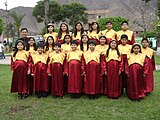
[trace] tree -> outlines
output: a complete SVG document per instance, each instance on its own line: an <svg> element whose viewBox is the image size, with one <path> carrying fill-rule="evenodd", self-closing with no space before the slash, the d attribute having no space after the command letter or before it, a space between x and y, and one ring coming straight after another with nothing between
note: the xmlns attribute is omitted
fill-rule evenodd
<svg viewBox="0 0 160 120"><path fill-rule="evenodd" d="M77 21L81 21L85 23L87 23L87 13L85 11L87 10L85 6L80 3L76 2L74 2L70 4L64 4L61 9L61 14L63 15L61 15L63 19L63 20L68 21L69 24L73 26Z"/></svg>
<svg viewBox="0 0 160 120"><path fill-rule="evenodd" d="M13 11L13 12L10 13L10 15L13 19L14 21L13 25L14 24L15 29L17 33L17 36L20 37L20 31L19 30L21 26L23 18L24 18L25 14L21 15L23 14L17 14L17 13Z"/></svg>
<svg viewBox="0 0 160 120"><path fill-rule="evenodd" d="M160 19L160 0L157 0L157 9L156 13L159 19Z"/></svg>
<svg viewBox="0 0 160 120"><path fill-rule="evenodd" d="M124 21L128 21L128 19L127 18L119 17L106 17L104 18L99 18L98 21L99 25L101 30L105 30L106 29L106 25L105 25L108 20L112 21L113 27L114 30L117 31L121 30L121 23Z"/></svg>
<svg viewBox="0 0 160 120"><path fill-rule="evenodd" d="M58 3L53 0L50 0L49 3L49 11L47 16L48 22L57 22L61 21L61 16L59 15L61 15L60 11L61 7ZM37 4L34 8L32 14L37 20L38 23L46 21L45 20L45 12L44 1L40 1L38 2L37 3Z"/></svg>
<svg viewBox="0 0 160 120"><path fill-rule="evenodd" d="M44 0L44 5L45 17L45 25L46 27L49 22L49 0Z"/></svg>
<svg viewBox="0 0 160 120"><path fill-rule="evenodd" d="M3 28L3 21L0 17L0 36L2 34Z"/></svg>

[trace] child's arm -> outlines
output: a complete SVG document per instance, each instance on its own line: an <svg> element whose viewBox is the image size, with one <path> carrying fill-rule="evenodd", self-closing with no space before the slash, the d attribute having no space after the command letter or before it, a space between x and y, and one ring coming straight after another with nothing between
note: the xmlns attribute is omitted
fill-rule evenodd
<svg viewBox="0 0 160 120"><path fill-rule="evenodd" d="M66 55L64 61L64 75L65 73L68 77L68 55Z"/></svg>
<svg viewBox="0 0 160 120"><path fill-rule="evenodd" d="M13 74L14 69L14 65L13 56L11 56L11 70Z"/></svg>
<svg viewBox="0 0 160 120"><path fill-rule="evenodd" d="M148 65L147 58L145 58L143 68L143 75L145 78L148 73Z"/></svg>
<svg viewBox="0 0 160 120"><path fill-rule="evenodd" d="M156 70L155 66L155 62L154 55L153 53L151 60L152 68L153 71Z"/></svg>
<svg viewBox="0 0 160 120"><path fill-rule="evenodd" d="M127 55L127 60L125 64L125 73L129 78L129 68L128 59L129 59Z"/></svg>
<svg viewBox="0 0 160 120"><path fill-rule="evenodd" d="M123 62L122 58L121 56L121 60L119 64L119 75L120 75L123 69L124 61Z"/></svg>
<svg viewBox="0 0 160 120"><path fill-rule="evenodd" d="M102 55L100 55L100 60L101 72L102 76L103 74L107 75L107 71L106 64L105 55L100 54Z"/></svg>
<svg viewBox="0 0 160 120"><path fill-rule="evenodd" d="M82 75L85 76L86 72L86 65L84 55L82 53L81 64Z"/></svg>

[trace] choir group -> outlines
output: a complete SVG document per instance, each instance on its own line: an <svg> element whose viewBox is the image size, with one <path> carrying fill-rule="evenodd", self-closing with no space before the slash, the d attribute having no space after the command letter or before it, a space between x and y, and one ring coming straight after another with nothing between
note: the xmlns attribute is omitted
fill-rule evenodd
<svg viewBox="0 0 160 120"><path fill-rule="evenodd" d="M12 75L11 92L18 92L18 96L21 100L27 98L30 94L34 93L38 98L46 97L50 94L55 98L59 97L63 97L64 93L66 92L71 95L71 97L76 99L80 97L83 93L87 95L90 99L97 99L101 95L105 95L112 99L116 99L126 93L129 99L138 101L149 95L153 91L154 85L153 71L155 70L155 66L154 55L153 50L149 46L149 42L147 38L143 38L141 42L142 46L135 42L133 31L129 30L127 21L122 22L121 26L122 30L115 32L112 28L112 22L107 20L106 25L106 30L100 32L98 23L96 21L91 24L89 31L84 31L82 22L78 22L75 24L74 33L71 33L67 24L63 22L60 26L59 32L57 34L54 30L54 25L50 23L47 27L47 32L44 36L44 42L41 42L36 45L35 40L33 37L28 38L27 42L22 39L18 39L15 46L15 50L11 57L11 65ZM26 31L28 32L27 28L23 28L20 32Z"/></svg>

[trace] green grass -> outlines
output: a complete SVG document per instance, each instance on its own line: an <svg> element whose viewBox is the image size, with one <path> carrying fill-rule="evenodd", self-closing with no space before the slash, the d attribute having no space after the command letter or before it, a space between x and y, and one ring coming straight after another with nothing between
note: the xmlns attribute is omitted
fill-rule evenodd
<svg viewBox="0 0 160 120"><path fill-rule="evenodd" d="M157 54L154 55L156 64L160 65L160 55L155 55Z"/></svg>
<svg viewBox="0 0 160 120"><path fill-rule="evenodd" d="M159 120L160 118L160 80L159 82L160 75L160 71L155 71L154 75L155 77L155 90L151 95L147 97L143 100L139 102L133 102L128 99L127 99L126 95L123 96L117 100L111 100L107 98L104 96L101 97L97 100L89 100L86 96L82 96L80 99L76 100L70 98L69 95L65 95L63 99L55 99L50 96L48 98L44 99L38 99L35 97L29 97L28 99L24 100L18 100L17 95L18 94L11 94L10 91L11 74L9 66L5 65L0 65L0 119L3 120L19 120L23 119L30 120L46 120L44 119L51 120L154 120Z"/></svg>

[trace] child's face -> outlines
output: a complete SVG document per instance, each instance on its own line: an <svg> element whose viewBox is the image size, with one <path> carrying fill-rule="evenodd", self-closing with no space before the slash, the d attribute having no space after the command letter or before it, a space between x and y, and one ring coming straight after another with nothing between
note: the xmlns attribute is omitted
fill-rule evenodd
<svg viewBox="0 0 160 120"><path fill-rule="evenodd" d="M89 49L92 51L94 51L95 47L95 45L93 44L89 44Z"/></svg>
<svg viewBox="0 0 160 120"><path fill-rule="evenodd" d="M50 36L48 39L49 46L50 45L54 44L53 43L53 40Z"/></svg>
<svg viewBox="0 0 160 120"><path fill-rule="evenodd" d="M67 26L64 24L61 25L61 29L64 33L67 29Z"/></svg>
<svg viewBox="0 0 160 120"><path fill-rule="evenodd" d="M103 45L105 44L106 40L106 39L102 37L100 40L100 44Z"/></svg>
<svg viewBox="0 0 160 120"><path fill-rule="evenodd" d="M112 41L110 45L111 47L111 49L115 49L117 45L116 41Z"/></svg>
<svg viewBox="0 0 160 120"><path fill-rule="evenodd" d="M81 24L79 22L76 26L77 31L80 31L82 28Z"/></svg>
<svg viewBox="0 0 160 120"><path fill-rule="evenodd" d="M54 27L53 26L49 26L48 29L49 32L53 32Z"/></svg>
<svg viewBox="0 0 160 120"><path fill-rule="evenodd" d="M133 51L136 55L137 54L141 51L140 50L139 46L134 46Z"/></svg>
<svg viewBox="0 0 160 120"><path fill-rule="evenodd" d="M77 45L75 44L71 44L71 48L73 52L74 51L77 49Z"/></svg>
<svg viewBox="0 0 160 120"><path fill-rule="evenodd" d="M128 28L128 24L127 23L123 23L121 27L123 31L124 30L127 30Z"/></svg>
<svg viewBox="0 0 160 120"><path fill-rule="evenodd" d="M33 46L35 42L33 38L31 38L28 42L30 46Z"/></svg>
<svg viewBox="0 0 160 120"><path fill-rule="evenodd" d="M149 46L149 44L145 39L142 43L142 47L145 48Z"/></svg>
<svg viewBox="0 0 160 120"><path fill-rule="evenodd" d="M17 49L19 50L23 50L24 46L20 41L17 45Z"/></svg>
<svg viewBox="0 0 160 120"><path fill-rule="evenodd" d="M121 41L122 45L126 45L127 43L127 39L126 38L122 38Z"/></svg>
<svg viewBox="0 0 160 120"><path fill-rule="evenodd" d="M55 52L59 52L60 51L60 47L56 46L54 46L54 48Z"/></svg>
<svg viewBox="0 0 160 120"><path fill-rule="evenodd" d="M65 42L68 43L70 43L71 39L69 36L66 36L65 38Z"/></svg>
<svg viewBox="0 0 160 120"><path fill-rule="evenodd" d="M107 23L106 26L106 28L110 30L111 28L112 30L112 24L111 23Z"/></svg>
<svg viewBox="0 0 160 120"><path fill-rule="evenodd" d="M39 54L42 54L44 49L42 47L38 47L37 51L38 51Z"/></svg>
<svg viewBox="0 0 160 120"><path fill-rule="evenodd" d="M87 36L83 36L82 41L83 43L87 43L88 41L88 37Z"/></svg>
<svg viewBox="0 0 160 120"><path fill-rule="evenodd" d="M93 30L96 30L98 26L97 23L94 23L92 26Z"/></svg>

